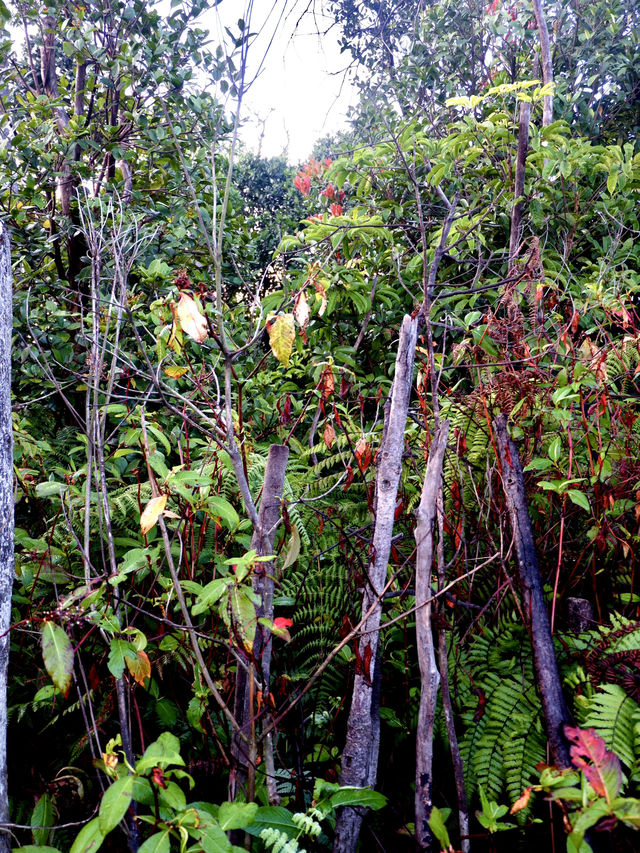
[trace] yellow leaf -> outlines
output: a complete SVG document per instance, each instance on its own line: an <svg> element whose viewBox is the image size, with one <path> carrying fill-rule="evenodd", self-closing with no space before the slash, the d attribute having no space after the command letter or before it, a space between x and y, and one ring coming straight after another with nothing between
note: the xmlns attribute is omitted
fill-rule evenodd
<svg viewBox="0 0 640 853"><path fill-rule="evenodd" d="M151 673L151 665L146 652L139 650L135 659L125 656L125 662L129 671L137 683L144 687L145 678L149 678Z"/></svg>
<svg viewBox="0 0 640 853"><path fill-rule="evenodd" d="M140 517L140 524L142 535L146 534L157 522L166 505L167 499L167 495L161 495L150 500Z"/></svg>
<svg viewBox="0 0 640 853"><path fill-rule="evenodd" d="M175 365L171 365L163 369L164 373L171 378L178 379L185 375L188 371L188 367L182 367Z"/></svg>
<svg viewBox="0 0 640 853"><path fill-rule="evenodd" d="M274 320L267 323L267 329L269 336L271 349L276 358L287 368L295 337L295 329L294 316L291 314L278 315Z"/></svg>
<svg viewBox="0 0 640 853"><path fill-rule="evenodd" d="M196 342L201 343L207 338L208 333L206 320L194 300L182 291L177 308L177 314L183 331Z"/></svg>

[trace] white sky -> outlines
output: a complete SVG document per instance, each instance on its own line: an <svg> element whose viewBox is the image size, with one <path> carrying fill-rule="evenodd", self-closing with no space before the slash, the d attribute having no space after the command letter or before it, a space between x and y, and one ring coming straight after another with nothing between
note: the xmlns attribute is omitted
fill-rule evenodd
<svg viewBox="0 0 640 853"><path fill-rule="evenodd" d="M292 165L307 159L316 139L346 127L346 109L357 100L355 92L344 71L349 61L348 54L340 54L337 42L339 33L329 18L322 16L319 0L253 0L252 32L259 33L249 51L247 80L252 80L264 59L260 73L245 96L243 114L246 124L242 127L241 137L249 149L257 151L260 145L261 122L266 120L261 148L262 156L277 156L286 151ZM219 6L202 16L202 24L210 29L214 42L226 39L225 26L238 34L237 20L245 16L246 0L222 0Z"/></svg>

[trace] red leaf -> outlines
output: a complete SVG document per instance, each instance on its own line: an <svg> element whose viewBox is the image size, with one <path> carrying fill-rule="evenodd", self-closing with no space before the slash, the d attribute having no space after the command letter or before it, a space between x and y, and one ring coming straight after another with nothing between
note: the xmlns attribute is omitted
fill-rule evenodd
<svg viewBox="0 0 640 853"><path fill-rule="evenodd" d="M335 384L333 373L331 366L326 366L321 374L319 386L323 400L327 401L334 392Z"/></svg>
<svg viewBox="0 0 640 853"><path fill-rule="evenodd" d="M371 450L370 443L364 438L360 438L356 445L354 452L361 472L364 474L370 465L371 459Z"/></svg>
<svg viewBox="0 0 640 853"><path fill-rule="evenodd" d="M571 759L574 766L583 772L587 780L597 795L605 798L609 804L619 794L622 784L622 773L619 758L615 753L607 750L605 741L592 729L586 730L577 727L565 726L564 731L567 738L572 744L570 751Z"/></svg>
<svg viewBox="0 0 640 853"><path fill-rule="evenodd" d="M323 438L325 445L330 449L335 439L335 431L331 423L327 422L324 429Z"/></svg>

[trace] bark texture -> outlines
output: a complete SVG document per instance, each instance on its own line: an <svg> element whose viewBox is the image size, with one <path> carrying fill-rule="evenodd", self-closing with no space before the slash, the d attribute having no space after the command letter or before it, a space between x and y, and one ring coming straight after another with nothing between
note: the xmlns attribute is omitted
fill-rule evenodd
<svg viewBox="0 0 640 853"><path fill-rule="evenodd" d="M543 75L543 82L545 86L553 83L553 70L552 55L549 34L543 7L542 0L533 0L533 8L540 40L541 54L541 60ZM553 120L553 95L549 94L544 97L543 104L543 127L550 125Z"/></svg>
<svg viewBox="0 0 640 853"><path fill-rule="evenodd" d="M234 715L240 727L233 737L232 753L235 763L230 793L233 799L238 792L244 789L255 762L256 740L255 736L254 683L256 676L266 699L269 691L270 667L272 641L270 629L257 624L252 657L247 670L238 667L234 708ZM253 533L251 545L260 557L272 554L276 529L281 519L283 490L289 450L285 445L272 445L269 449L257 525ZM253 588L260 602L256 607L256 618L264 617L273 621L274 564L270 562L257 564L253 578ZM275 785L270 778L268 782L270 799L274 799ZM269 740L266 748L272 748Z"/></svg>
<svg viewBox="0 0 640 853"><path fill-rule="evenodd" d="M359 651L345 746L342 756L340 784L359 787L374 786L376 781L379 744L379 693L380 659L378 652L382 607L381 598L386 582L398 488L402 467L405 428L410 397L419 320L405 315L401 328L391 398L386 412L383 438L378 457L375 503L375 519L372 546L372 555L362 600L362 615L367 615L359 643ZM334 853L355 853L362 819L362 810L345 807L338 817L334 845Z"/></svg>
<svg viewBox="0 0 640 853"><path fill-rule="evenodd" d="M526 169L526 160L528 148L531 107L530 102L521 102L520 113L514 192L515 200L523 197ZM524 206L524 201L516 201L512 209L509 254L509 269L513 266L517 255L521 237L521 225Z"/></svg>
<svg viewBox="0 0 640 853"><path fill-rule="evenodd" d="M432 850L433 839L428 823L432 808L433 740L435 712L440 675L437 668L431 620L431 581L434 550L433 529L436 516L438 494L441 488L443 463L450 423L445 419L438 428L431 445L420 501L417 511L417 522L415 531L416 549L415 592L417 649L421 680L421 689L416 740L415 832L419 849Z"/></svg>
<svg viewBox="0 0 640 853"><path fill-rule="evenodd" d="M12 325L12 278L9 236L5 226L0 221L0 824L7 823L9 818L6 744L7 726L7 677L9 653L9 632L11 621L11 601L14 570L14 512L13 489L13 445L11 403L11 347ZM2 832L0 836L0 853L10 850L10 836Z"/></svg>
<svg viewBox="0 0 640 853"><path fill-rule="evenodd" d="M502 414L495 419L493 424L502 472L502 481L512 529L517 559L518 576L522 595L524 615L533 650L534 668L542 702L546 731L553 761L559 768L566 768L571 766L568 744L564 736L564 725L571 721L562 691L541 578L526 499L523 473L518 450L508 433L506 416Z"/></svg>

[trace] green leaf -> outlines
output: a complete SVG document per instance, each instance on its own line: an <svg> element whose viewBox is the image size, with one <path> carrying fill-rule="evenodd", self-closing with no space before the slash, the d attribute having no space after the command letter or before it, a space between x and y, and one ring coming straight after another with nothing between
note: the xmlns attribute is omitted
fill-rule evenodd
<svg viewBox="0 0 640 853"><path fill-rule="evenodd" d="M50 846L35 844L37 845L27 845L16 849L13 853L61 853L58 848L55 848Z"/></svg>
<svg viewBox="0 0 640 853"><path fill-rule="evenodd" d="M107 663L109 670L116 679L122 678L125 666L125 657L127 656L133 659L137 658L137 651L133 643L119 638L113 638L110 643L110 651Z"/></svg>
<svg viewBox="0 0 640 853"><path fill-rule="evenodd" d="M94 818L82 829L76 838L71 848L70 853L95 853L101 846L105 837L100 828L99 822L99 818Z"/></svg>
<svg viewBox="0 0 640 853"><path fill-rule="evenodd" d="M186 807L186 798L182 789L174 781L166 781L166 788L159 790L159 797L161 804L177 811L183 811Z"/></svg>
<svg viewBox="0 0 640 853"><path fill-rule="evenodd" d="M220 518L226 525L229 529L234 530L239 525L240 521L239 517L236 511L229 501L221 497L215 496L207 499L206 507L209 513L213 516Z"/></svg>
<svg viewBox="0 0 640 853"><path fill-rule="evenodd" d="M242 828L253 823L258 807L256 803L245 803L225 802L220 805L218 812L218 821L222 830L227 831Z"/></svg>
<svg viewBox="0 0 640 853"><path fill-rule="evenodd" d="M30 821L33 828L33 838L37 845L41 845L45 844L51 833L52 830L34 827L49 827L53 825L54 821L54 809L51 794L45 793L38 800L32 812Z"/></svg>
<svg viewBox="0 0 640 853"><path fill-rule="evenodd" d="M101 830L105 835L117 826L123 819L131 803L134 780L134 776L129 775L115 781L107 790L103 796L100 806L98 819Z"/></svg>
<svg viewBox="0 0 640 853"><path fill-rule="evenodd" d="M184 766L185 762L181 757L179 753L180 745L179 739L169 732L163 732L156 741L149 745L145 751L144 755L138 761L136 765L136 771L141 774L150 769L157 766L162 768L172 765L177 765Z"/></svg>
<svg viewBox="0 0 640 853"><path fill-rule="evenodd" d="M268 826L285 833L288 837L292 838L296 836L299 830L297 826L293 821L293 817L291 812L283 806L266 806L264 807L259 807L255 814L253 823L247 827L247 831L250 835L259 836L261 831Z"/></svg>
<svg viewBox="0 0 640 853"><path fill-rule="evenodd" d="M197 829L197 839L204 853L232 853L233 847L222 829L217 824L211 816L205 813L199 813L205 818L205 822Z"/></svg>
<svg viewBox="0 0 640 853"><path fill-rule="evenodd" d="M368 788L359 788L343 787L331 796L329 801L332 808L336 808L346 806L358 806L374 810L378 810L384 807L387 803L387 799L383 794Z"/></svg>
<svg viewBox="0 0 640 853"><path fill-rule="evenodd" d="M439 842L443 850L450 849L450 840L447 829L445 825L442 813L438 808L434 806L428 821L430 830Z"/></svg>
<svg viewBox="0 0 640 853"><path fill-rule="evenodd" d="M168 831L156 833L146 840L138 849L138 853L170 853L171 846Z"/></svg>
<svg viewBox="0 0 640 853"><path fill-rule="evenodd" d="M50 621L45 621L42 626L41 632L43 656L45 667L55 686L66 696L69 690L72 678L74 655L73 647L65 631L58 625Z"/></svg>
<svg viewBox="0 0 640 853"><path fill-rule="evenodd" d="M283 571L295 563L299 556L301 549L301 544L300 535L296 526L292 525L292 534L282 568Z"/></svg>
<svg viewBox="0 0 640 853"><path fill-rule="evenodd" d="M583 492L578 490L570 489L567 493L571 501L578 506L584 509L590 513L591 509L588 498Z"/></svg>

